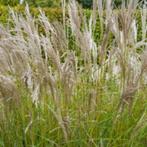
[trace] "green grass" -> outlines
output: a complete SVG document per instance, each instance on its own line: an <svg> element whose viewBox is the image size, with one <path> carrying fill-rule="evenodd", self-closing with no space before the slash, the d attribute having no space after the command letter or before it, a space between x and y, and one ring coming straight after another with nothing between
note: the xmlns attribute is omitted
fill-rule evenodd
<svg viewBox="0 0 147 147"><path fill-rule="evenodd" d="M72 97L72 103L65 109L63 102L61 108L63 116L68 116L68 121L66 122L68 127L69 137L67 142L64 141L64 137L61 129L54 115L55 108L54 103L50 102L52 98L44 96L41 104L36 107L32 102L29 96L26 91L21 90L21 99L19 104L14 104L8 105L14 108L10 110L5 108L5 116L0 122L0 146L33 146L37 147L44 146L64 146L75 147L94 146L98 146L129 147L131 146L136 147L145 147L147 142L147 137L146 139L147 132L147 128L146 123L135 131L134 130L138 122L146 108L147 103L145 99L145 93L139 90L135 97L135 101L132 111L131 115L127 112L127 108L121 117L116 118L117 110L117 106L119 98L118 88L116 87L114 82L109 82L110 87L103 90L103 93L97 97L97 104L94 110L90 110L89 101L88 90L93 87L88 83L82 83L82 86L77 86ZM98 88L97 86L92 88ZM3 109L1 107L1 112Z"/></svg>

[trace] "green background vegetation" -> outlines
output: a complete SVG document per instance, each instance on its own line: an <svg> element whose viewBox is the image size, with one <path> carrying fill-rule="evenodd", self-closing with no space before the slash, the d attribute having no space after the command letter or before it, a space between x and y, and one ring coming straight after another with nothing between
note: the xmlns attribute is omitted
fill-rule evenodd
<svg viewBox="0 0 147 147"><path fill-rule="evenodd" d="M61 2L61 0L24 0L24 2L26 2L33 6L49 7L56 7L60 6ZM19 0L0 0L0 4L14 6L18 4L19 4ZM80 3L81 3L84 8L91 8L92 6L92 0L76 0ZM122 0L115 0L115 5L118 6L120 5L121 1Z"/></svg>

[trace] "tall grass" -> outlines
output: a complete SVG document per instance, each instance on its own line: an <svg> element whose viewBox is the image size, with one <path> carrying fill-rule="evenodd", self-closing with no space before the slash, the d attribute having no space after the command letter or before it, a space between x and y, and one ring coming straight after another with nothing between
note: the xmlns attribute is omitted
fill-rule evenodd
<svg viewBox="0 0 147 147"><path fill-rule="evenodd" d="M88 19L81 8L74 0L73 0L67 4L63 0L63 24L56 22L50 22L40 9L40 15L36 18L31 15L28 6L26 6L25 15L16 13L10 8L10 19L7 26L0 25L0 96L1 100L0 107L1 111L0 132L0 145L3 146L95 146L146 146L147 142L146 109L147 81L147 45L146 41L147 25L147 11L146 6L140 9L142 24L142 38L139 42L137 24L135 13L139 7L138 0L122 1L122 7L116 11L113 7L113 1L108 0L105 2L101 0L94 0L93 11ZM96 19L100 19L101 28L99 41L94 37L95 29L97 24ZM68 8L69 18L65 17L66 8ZM70 35L73 38L72 45L70 43Z"/></svg>

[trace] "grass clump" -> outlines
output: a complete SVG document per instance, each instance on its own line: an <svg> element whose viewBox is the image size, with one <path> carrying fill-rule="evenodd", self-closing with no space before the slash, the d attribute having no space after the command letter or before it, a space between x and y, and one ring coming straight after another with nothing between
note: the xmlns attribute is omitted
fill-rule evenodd
<svg viewBox="0 0 147 147"><path fill-rule="evenodd" d="M141 10L142 24L142 38L138 40L137 24L135 14L138 2L130 0L127 4L122 0L122 8L115 12L112 4L109 0L105 3L100 0L94 1L95 6L89 18L85 16L81 8L72 0L67 6L69 13L69 20L63 19L63 24L58 22L50 22L43 12L40 9L40 14L38 18L33 17L30 13L28 6L25 9L25 14L19 14L10 9L11 20L7 26L0 25L0 96L1 100L0 107L1 111L0 132L0 146L68 146L72 147L79 146L145 146L147 142L146 137L146 101L147 89L146 84L147 65L146 20L147 14L145 5ZM100 20L100 33L99 38L95 38L96 19ZM72 45L68 37L72 35ZM137 49L141 49L140 53ZM66 6L64 3L64 10Z"/></svg>

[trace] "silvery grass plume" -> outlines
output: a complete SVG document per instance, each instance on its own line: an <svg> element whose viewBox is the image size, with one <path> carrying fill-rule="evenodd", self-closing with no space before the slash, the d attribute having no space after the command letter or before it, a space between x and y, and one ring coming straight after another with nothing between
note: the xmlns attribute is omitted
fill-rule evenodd
<svg viewBox="0 0 147 147"><path fill-rule="evenodd" d="M75 0L74 0L70 2L68 7L70 20L70 24L72 31L72 32L75 37L76 43L78 47L79 47L81 52L78 58L83 60L84 62L84 64L79 66L83 67L82 66L84 67L84 71L86 74L86 72L92 75L93 68L95 70L97 70L97 47L93 37L92 30L92 17L90 18L88 24L86 18L81 9L80 6L78 7ZM82 25L84 25L82 29L81 30ZM92 77L94 76L89 76Z"/></svg>
<svg viewBox="0 0 147 147"><path fill-rule="evenodd" d="M85 67L90 71L89 74L92 79L100 79L100 77L105 77L106 70L108 73L112 70L110 68L111 66L114 70L117 66L118 72L119 77L118 82L121 91L121 95L119 107L119 111L122 112L125 104L128 104L130 110L132 105L135 94L140 86L140 80L143 76L142 71L142 67L140 59L140 55L137 53L137 49L146 46L146 40L145 36L141 41L138 41L137 34L137 25L135 15L134 15L137 9L138 0L122 1L122 5L121 9L117 12L113 9L112 4L114 2L107 0L106 2L99 0L93 3L98 5L94 7L94 11L91 16L88 23L83 14L81 9L77 7L75 0L74 0L69 3L69 12L70 20L72 31L75 36L78 46L81 50L81 54L83 55L79 57L84 59ZM98 46L94 40L92 26L97 23L92 19L96 19L96 11L98 7L98 12L101 25L101 30L102 34L101 39ZM108 42L110 33L112 33L114 37L113 42L111 42L108 56L106 57L108 49ZM142 20L144 20L146 15L144 8L143 11ZM142 28L145 32L145 21L141 22L144 23ZM113 71L112 74L108 74L109 80L114 73ZM105 12L105 17L104 17L104 10Z"/></svg>
<svg viewBox="0 0 147 147"><path fill-rule="evenodd" d="M137 41L137 30L135 17L134 15L136 11L138 1L137 0L133 1L131 0L126 4L124 0L122 3L122 8L117 13L113 13L111 19L111 23L110 28L115 37L116 47L117 60L121 69L121 80L120 78L121 84L121 97L119 107L119 112L122 112L124 109L124 105L127 104L129 105L129 109L131 109L131 108L135 94L139 88L140 82L141 77L142 79L142 68L140 60L140 56L137 52L138 48L146 46L146 40L144 39L138 42Z"/></svg>
<svg viewBox="0 0 147 147"><path fill-rule="evenodd" d="M11 8L10 10L10 14L12 18L13 27L7 26L6 28L2 26L0 28L0 34L1 38L0 43L0 74L1 78L0 87L1 87L0 91L3 98L8 97L14 98L17 97L17 87L15 83L10 80L10 75L15 80L23 83L28 89L32 97L32 101L36 104L39 104L39 100L44 92L50 96L52 96L56 107L56 109L54 113L63 131L65 140L68 138L67 130L64 123L61 112L61 106L62 92L68 101L71 97L75 82L76 68L76 63L74 53L68 50L67 41L66 37L64 35L64 30L61 29L59 24L51 24L43 12L40 12L40 15L38 19L34 18L30 13L28 6L26 6L25 15L15 13ZM42 34L39 30L39 24L43 30ZM5 83L10 84L7 87ZM8 92L10 95L7 96Z"/></svg>
<svg viewBox="0 0 147 147"><path fill-rule="evenodd" d="M142 40L146 39L147 37L147 4L144 4L142 9L139 11L141 11L141 15L142 29Z"/></svg>
<svg viewBox="0 0 147 147"><path fill-rule="evenodd" d="M147 3L146 5L145 0L144 2L143 9L139 10L141 11L141 18L142 22L141 20L142 24L142 40L145 41L144 46L141 48L143 48L143 52L141 56L142 66L142 70L141 75L142 73L145 83L143 84L147 84L147 81L145 80L147 76Z"/></svg>
<svg viewBox="0 0 147 147"><path fill-rule="evenodd" d="M83 57L84 59L85 64L84 62L85 65L88 61L88 64L90 64L89 62L91 61L90 57L91 53L90 54L92 47L91 49L91 45L94 45L90 42L91 40L91 35L89 31L87 30L88 28L84 26L84 31L81 31L82 20L83 22L84 20L84 24L86 23L85 16L81 13L82 9L78 9L77 5L75 1L76 0L74 0L69 3L69 12L70 20L72 31L74 34L76 38L76 41L81 50L82 55L82 59ZM80 12L80 16L79 14Z"/></svg>
<svg viewBox="0 0 147 147"><path fill-rule="evenodd" d="M11 77L7 77L2 75L0 75L0 99L2 99L5 103L11 101L15 101L17 104L19 101L19 93L15 84L15 80Z"/></svg>
<svg viewBox="0 0 147 147"><path fill-rule="evenodd" d="M104 68L108 65L110 57L106 59L107 53L107 48L110 30L108 26L110 25L110 21L109 21L111 14L111 1L107 1L106 3L107 11L107 16L104 23L103 18L103 8L104 10L103 6L102 1L94 1L95 7L94 5L93 10L89 19L87 19L79 5L78 6L75 0L72 0L69 4L68 8L69 12L70 23L73 35L75 36L75 38L77 45L81 50L81 54L79 58L83 59L84 63L84 68L85 72L87 71L90 76L90 79L96 81L101 77L100 75L104 70ZM94 41L94 36L93 32L95 27L96 27L97 9L98 8L99 15L101 23L102 28L101 29L101 34L103 34L101 37L101 41L98 46L95 40ZM104 34L103 33L103 29L105 29L106 30Z"/></svg>

